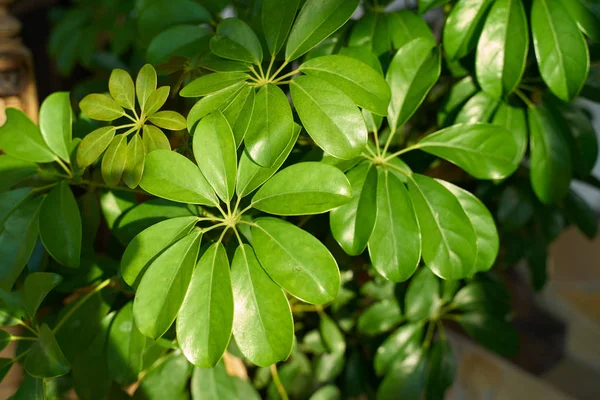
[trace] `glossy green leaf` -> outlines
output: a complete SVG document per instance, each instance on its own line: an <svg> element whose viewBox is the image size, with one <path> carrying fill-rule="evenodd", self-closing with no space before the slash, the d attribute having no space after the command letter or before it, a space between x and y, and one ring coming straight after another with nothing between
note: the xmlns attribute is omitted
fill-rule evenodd
<svg viewBox="0 0 600 400"><path fill-rule="evenodd" d="M159 255L148 267L139 284L133 306L134 317L139 330L145 335L154 339L158 338L164 334L174 321L184 299L198 255L202 235L202 231L196 230L176 242Z"/></svg>
<svg viewBox="0 0 600 400"><path fill-rule="evenodd" d="M179 202L194 204L212 205L217 204L218 200L206 179L195 164L183 156L174 152L163 150L155 150L146 156L144 172L140 185L144 190L156 196Z"/></svg>
<svg viewBox="0 0 600 400"><path fill-rule="evenodd" d="M106 345L106 356L109 374L118 384L129 384L138 380L138 374L142 371L143 365L143 354L146 344L147 338L138 330L133 313L133 302L129 302L119 310L109 329L108 338Z"/></svg>
<svg viewBox="0 0 600 400"><path fill-rule="evenodd" d="M123 181L126 185L132 189L136 188L141 180L144 168L144 163L146 151L142 138L137 134L135 134L128 144L127 147L126 159L122 175Z"/></svg>
<svg viewBox="0 0 600 400"><path fill-rule="evenodd" d="M595 238L598 230L598 219L595 212L586 201L573 191L571 191L565 201L565 212L569 220L573 223L590 239Z"/></svg>
<svg viewBox="0 0 600 400"><path fill-rule="evenodd" d="M470 75L453 84L448 94L442 103L438 111L437 118L438 125L444 127L452 124L460 109L467 101L470 98L479 90Z"/></svg>
<svg viewBox="0 0 600 400"><path fill-rule="evenodd" d="M550 204L561 200L567 195L572 176L571 157L566 140L553 120L549 110L543 107L528 108L528 115L530 138L530 178L532 187L536 195L543 203Z"/></svg>
<svg viewBox="0 0 600 400"><path fill-rule="evenodd" d="M391 90L391 101L388 107L387 116L392 132L404 124L416 111L439 78L441 71L441 57L440 50L427 38L419 37L399 49L394 56L387 70L386 78Z"/></svg>
<svg viewBox="0 0 600 400"><path fill-rule="evenodd" d="M252 199L253 207L265 212L278 215L303 215L324 213L348 202L352 195L350 184L342 171L332 166L317 162L303 162L288 167L274 175L256 193Z"/></svg>
<svg viewBox="0 0 600 400"><path fill-rule="evenodd" d="M274 363L287 359L291 352L294 338L293 320L289 304L284 293L262 268L250 246L243 244L237 248L232 264L231 274L234 297L234 311L233 332L236 343L243 355L256 365L266 367Z"/></svg>
<svg viewBox="0 0 600 400"><path fill-rule="evenodd" d="M495 317L482 313L469 313L460 316L457 321L465 330L471 336L478 342L499 354L505 356L514 356L518 350L519 344L519 337L514 327L509 323Z"/></svg>
<svg viewBox="0 0 600 400"><path fill-rule="evenodd" d="M424 19L409 10L399 10L399 11L387 14L389 36L393 46L395 49L399 49L410 42L418 38L422 38L431 42L431 47L435 46L436 42L434 35ZM419 5L420 6L422 2L420 0Z"/></svg>
<svg viewBox="0 0 600 400"><path fill-rule="evenodd" d="M502 179L511 175L518 167L521 155L511 133L505 128L489 124L458 124L442 130L425 137L416 145L419 149L447 160L457 165L478 179Z"/></svg>
<svg viewBox="0 0 600 400"><path fill-rule="evenodd" d="M570 0L562 2L562 3L572 17L577 23L580 29L591 39L596 42L600 42L600 6L595 0Z"/></svg>
<svg viewBox="0 0 600 400"><path fill-rule="evenodd" d="M135 88L133 80L127 71L120 69L114 69L111 74L109 80L109 91L113 99L122 107L131 110L135 109Z"/></svg>
<svg viewBox="0 0 600 400"><path fill-rule="evenodd" d="M483 18L489 7L494 2L491 0L459 0L453 8L446 21L443 33L443 43L446 56L450 59L458 59L462 58L472 51L476 46L483 23Z"/></svg>
<svg viewBox="0 0 600 400"><path fill-rule="evenodd" d="M368 135L364 121L360 112L352 100L342 91L335 86L324 80L313 76L302 76L293 80L290 85L291 96L299 116L307 132L319 147L334 157L345 160L351 159L359 156L366 144Z"/></svg>
<svg viewBox="0 0 600 400"><path fill-rule="evenodd" d="M495 111L498 107L499 101L486 94L486 93L482 91L477 93L467 101L458 113L454 122L455 124L466 123L486 123L490 121Z"/></svg>
<svg viewBox="0 0 600 400"><path fill-rule="evenodd" d="M88 94L79 104L82 113L92 119L103 121L112 121L126 115L124 110L117 102L107 95L101 94Z"/></svg>
<svg viewBox="0 0 600 400"><path fill-rule="evenodd" d="M179 92L182 97L200 97L215 93L248 79L248 74L241 72L218 72L205 75L195 79L187 85Z"/></svg>
<svg viewBox="0 0 600 400"><path fill-rule="evenodd" d="M250 383L238 377L229 375L223 362L219 362L214 368L194 368L191 383L192 400L234 399L260 400L260 397Z"/></svg>
<svg viewBox="0 0 600 400"><path fill-rule="evenodd" d="M330 218L330 225L333 236L348 255L360 255L366 248L374 228L377 212L377 169L369 163L363 163L350 170L346 175L351 185L352 199L347 203L331 211Z"/></svg>
<svg viewBox="0 0 600 400"><path fill-rule="evenodd" d="M389 19L387 14L376 11L372 12L366 12L353 26L347 44L353 48L361 47L373 53L376 57L389 52L390 48L390 37L387 30L393 28L389 26Z"/></svg>
<svg viewBox="0 0 600 400"><path fill-rule="evenodd" d="M255 100L255 90L249 86L244 86L236 95L228 106L222 109L223 114L229 123L234 135L236 146L240 146L248 131L253 116Z"/></svg>
<svg viewBox="0 0 600 400"><path fill-rule="evenodd" d="M72 111L68 92L58 92L52 94L45 99L40 108L40 131L45 142L52 152L56 154L64 161L69 162L69 153L72 137Z"/></svg>
<svg viewBox="0 0 600 400"><path fill-rule="evenodd" d="M146 55L148 62L157 65L168 62L171 58L178 57L192 57L198 54L199 49L208 48L208 43L212 32L207 26L189 25L176 25L158 34L151 42L148 47Z"/></svg>
<svg viewBox="0 0 600 400"><path fill-rule="evenodd" d="M18 388L17 392L9 399L12 400L46 400L46 391L44 381L42 378L37 378L32 376L28 374L24 374L23 380Z"/></svg>
<svg viewBox="0 0 600 400"><path fill-rule="evenodd" d="M339 54L345 56L350 57L363 62L379 73L381 75L383 75L381 64L379 60L375 54L371 50L365 46L354 46L350 47L341 47Z"/></svg>
<svg viewBox="0 0 600 400"><path fill-rule="evenodd" d="M426 359L421 349L417 349L411 353L407 354L406 358L397 360L378 388L376 396L376 400L390 400L400 398L404 400L421 400L422 392L425 386Z"/></svg>
<svg viewBox="0 0 600 400"><path fill-rule="evenodd" d="M421 255L421 235L411 200L407 190L403 183L393 174L384 170L379 170L377 185L377 216L374 229L368 244L370 258L375 269L388 280L399 282L407 280L417 268Z"/></svg>
<svg viewBox="0 0 600 400"><path fill-rule="evenodd" d="M223 111L232 104L237 95L244 89L247 88L253 89L248 86L246 82L239 82L235 84L212 94L210 94L200 99L192 108L189 112L187 118L188 131L192 131L196 123L205 116L215 111L219 110Z"/></svg>
<svg viewBox="0 0 600 400"><path fill-rule="evenodd" d="M28 374L34 377L45 378L52 378L64 375L68 373L70 369L69 363L63 354L59 346L53 333L46 324L42 324L40 328L40 334L38 339L33 345L25 357L24 363L24 367Z"/></svg>
<svg viewBox="0 0 600 400"><path fill-rule="evenodd" d="M103 152L107 149L114 137L116 132L116 128L111 126L107 126L95 130L85 136L79 145L77 151L77 163L80 168L84 168L94 163Z"/></svg>
<svg viewBox="0 0 600 400"><path fill-rule="evenodd" d="M290 33L286 46L285 57L288 62L298 58L320 43L347 22L355 11L359 4L359 0L307 0L298 15Z"/></svg>
<svg viewBox="0 0 600 400"><path fill-rule="evenodd" d="M498 234L493 217L483 203L472 194L465 190L448 182L437 180L455 195L458 200L474 228L477 239L477 255L474 267L475 272L486 271L492 267L498 254L499 248L499 239Z"/></svg>
<svg viewBox="0 0 600 400"><path fill-rule="evenodd" d="M0 128L0 148L8 155L17 159L37 163L46 163L54 161L57 158L47 146L41 133L39 128L21 111L13 108L7 108L5 112L6 114L6 122Z"/></svg>
<svg viewBox="0 0 600 400"><path fill-rule="evenodd" d="M207 249L197 264L177 319L177 340L186 358L195 365L202 368L210 368L215 367L227 348L231 336L234 308L229 262L224 246L219 241Z"/></svg>
<svg viewBox="0 0 600 400"><path fill-rule="evenodd" d="M160 400L164 399L183 400L188 399L187 386L192 371L191 366L184 356L177 352L173 352L162 362L152 367L142 381L134 396L134 400Z"/></svg>
<svg viewBox="0 0 600 400"><path fill-rule="evenodd" d="M141 109L143 109L150 95L157 87L157 75L155 69L149 64L145 64L140 70L136 78L135 88L136 92L137 99Z"/></svg>
<svg viewBox="0 0 600 400"><path fill-rule="evenodd" d="M586 42L576 23L565 8L562 1L556 0L534 0L531 9L531 26L535 51L540 73L544 81L555 95L565 101L570 101L579 93L587 78L590 64L590 58Z"/></svg>
<svg viewBox="0 0 600 400"><path fill-rule="evenodd" d="M273 218L263 218L256 220L252 228L253 245L258 259L265 270L276 283L292 295L306 302L314 304L322 304L332 301L336 298L340 285L340 276L336 261L327 248L315 237L298 227L288 222Z"/></svg>
<svg viewBox="0 0 600 400"><path fill-rule="evenodd" d="M272 167L283 152L288 144L293 133L293 118L288 99L282 90L274 84L268 84L260 89L255 97L253 116L250 122L244 141L246 145L246 151L252 160L264 167Z"/></svg>
<svg viewBox="0 0 600 400"><path fill-rule="evenodd" d="M358 330L365 334L372 336L388 331L402 321L402 315L400 306L396 300L383 300L372 305L365 309L358 319Z"/></svg>
<svg viewBox="0 0 600 400"><path fill-rule="evenodd" d="M493 124L505 127L512 135L514 140L517 145L517 157L520 161L526 153L528 142L528 133L526 111L524 108L512 106L506 103L501 102L498 107L491 122Z"/></svg>
<svg viewBox="0 0 600 400"><path fill-rule="evenodd" d="M149 121L161 128L171 130L181 130L186 128L186 119L180 114L176 112L172 111L162 111L155 113L151 118L150 116Z"/></svg>
<svg viewBox="0 0 600 400"><path fill-rule="evenodd" d="M435 7L437 7L441 6L450 2L450 0L419 0L418 3L418 8L419 14L423 14Z"/></svg>
<svg viewBox="0 0 600 400"><path fill-rule="evenodd" d="M125 166L128 151L127 140L127 136L123 134L114 136L103 157L101 167L102 176L107 185L112 186L117 186L121 179Z"/></svg>
<svg viewBox="0 0 600 400"><path fill-rule="evenodd" d="M0 193L0 226L3 226L4 222L9 215L32 194L32 188L20 188L9 191L8 192Z"/></svg>
<svg viewBox="0 0 600 400"><path fill-rule="evenodd" d="M396 359L401 360L405 358L410 354L416 351L420 347L424 332L424 323L408 323L399 328L387 338L377 350L374 359L374 367L377 374L382 375L388 371Z"/></svg>
<svg viewBox="0 0 600 400"><path fill-rule="evenodd" d="M38 173L38 167L36 163L21 160L4 154L0 155L0 173L2 176L2 180L0 180L0 194L10 189L14 186L35 175Z"/></svg>
<svg viewBox="0 0 600 400"><path fill-rule="evenodd" d="M440 299L439 297L440 287L438 278L433 274L429 268L421 268L409 283L405 299L405 310L406 318L410 321L428 320L434 317L440 305Z"/></svg>
<svg viewBox="0 0 600 400"><path fill-rule="evenodd" d="M282 47L286 40L300 4L300 0L292 0L288 1L284 4L277 0L263 0L262 4L261 19L263 31L269 51L273 55L277 54Z"/></svg>
<svg viewBox="0 0 600 400"><path fill-rule="evenodd" d="M245 62L256 64L260 64L263 58L262 47L258 38L252 29L243 21L237 18L228 18L221 21L217 27L216 34L210 41L210 48L213 53L223 58Z"/></svg>
<svg viewBox="0 0 600 400"><path fill-rule="evenodd" d="M197 65L210 71L217 72L250 72L250 64L242 62L230 60L220 57L211 52L208 52L203 55L197 60Z"/></svg>
<svg viewBox="0 0 600 400"><path fill-rule="evenodd" d="M452 193L441 184L433 179L422 175L414 174L409 183L410 193L421 231L422 243L422 256L425 263L434 273L444 279L460 279L469 276L475 263L477 250L475 230L460 203Z"/></svg>
<svg viewBox="0 0 600 400"><path fill-rule="evenodd" d="M154 126L150 125L144 125L143 130L143 134L142 136L146 153L149 153L155 150L171 150L170 142L164 133L158 128Z"/></svg>
<svg viewBox="0 0 600 400"><path fill-rule="evenodd" d="M28 200L24 202L6 218L0 232L0 258L4 266L0 271L0 289L9 292L26 264L33 251L38 234L38 215L41 204L44 200L44 196L40 196Z"/></svg>
<svg viewBox="0 0 600 400"><path fill-rule="evenodd" d="M321 314L320 319L320 330L321 336L326 347L329 352L337 354L344 354L346 347L346 343L343 334L338 326L329 316L325 314Z"/></svg>
<svg viewBox="0 0 600 400"><path fill-rule="evenodd" d="M427 362L426 400L436 400L444 397L446 390L453 384L455 377L457 367L453 352L452 347L448 341L444 339L439 339L433 343L429 352Z"/></svg>
<svg viewBox="0 0 600 400"><path fill-rule="evenodd" d="M501 0L494 3L488 15L480 38L478 43L476 63L475 64L478 83L485 92L497 99L502 98L511 93L520 82L525 69L529 47L529 33L526 12L521 0Z"/></svg>
<svg viewBox="0 0 600 400"><path fill-rule="evenodd" d="M151 92L149 96L142 109L142 113L147 117L153 116L166 102L168 98L170 91L170 86L163 86Z"/></svg>
<svg viewBox="0 0 600 400"><path fill-rule="evenodd" d="M235 140L230 126L223 114L217 111L203 118L196 126L193 136L193 146L194 156L201 172L217 194L224 202L230 201L233 196L235 189L237 170L237 157Z"/></svg>
<svg viewBox="0 0 600 400"><path fill-rule="evenodd" d="M381 75L366 64L353 58L340 55L331 55L311 59L301 64L299 69L306 74L320 78L327 81L340 89L360 107L380 115L386 115L387 109L391 96L389 87Z"/></svg>
<svg viewBox="0 0 600 400"><path fill-rule="evenodd" d="M25 280L23 288L23 301L29 315L29 316L33 317L47 294L62 281L62 277L58 274L47 272L36 272L28 275Z"/></svg>

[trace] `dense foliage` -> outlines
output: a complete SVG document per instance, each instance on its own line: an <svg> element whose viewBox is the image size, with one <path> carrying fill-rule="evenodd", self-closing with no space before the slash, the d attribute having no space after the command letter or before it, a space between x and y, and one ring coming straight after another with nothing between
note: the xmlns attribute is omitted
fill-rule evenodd
<svg viewBox="0 0 600 400"><path fill-rule="evenodd" d="M573 179L596 183L590 175L599 151L589 115L573 99L580 94L598 102L599 73L587 45L600 39L600 10L592 0L420 0L418 10L386 10L386 1L332 0L242 1L208 0L84 1L55 15L58 21L49 46L66 74L79 64L100 74L79 88L75 99L63 92L50 95L41 105L39 127L18 110L8 109L6 124L0 128L0 260L1 326L21 325L22 337L0 331L0 347L18 340L18 356L0 360L1 377L18 361L24 365L26 377L15 399L61 398L72 387L81 399L127 398L125 387L141 381L133 396L140 399L295 398L300 399L375 398L439 399L453 382L456 363L444 328L450 324L501 355L510 356L518 350L518 335L510 323L511 301L501 279L504 270L528 259L534 289L545 284L547 247L568 223L576 223L589 237L596 234L596 216L569 187ZM252 381L229 375L224 367L238 356L244 362ZM445 19L440 41L419 13ZM101 70L111 68L107 86Z"/></svg>

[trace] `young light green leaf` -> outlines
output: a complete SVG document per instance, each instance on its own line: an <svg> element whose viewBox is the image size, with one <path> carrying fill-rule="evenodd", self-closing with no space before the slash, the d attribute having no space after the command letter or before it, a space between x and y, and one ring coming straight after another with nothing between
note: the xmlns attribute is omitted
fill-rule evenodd
<svg viewBox="0 0 600 400"><path fill-rule="evenodd" d="M125 164L122 177L125 184L132 189L136 188L141 180L144 168L144 161L146 152L142 138L137 134L135 134L127 146L127 151Z"/></svg>
<svg viewBox="0 0 600 400"><path fill-rule="evenodd" d="M183 88L180 92L180 96L185 97L200 97L215 93L223 90L248 79L248 74L241 72L217 72L215 73L207 74L195 79Z"/></svg>
<svg viewBox="0 0 600 400"><path fill-rule="evenodd" d="M157 75L155 69L149 64L145 64L140 70L136 78L135 90L136 90L137 99L141 109L144 109L146 101L147 101L150 95L157 87Z"/></svg>
<svg viewBox="0 0 600 400"><path fill-rule="evenodd" d="M457 165L478 179L502 179L511 175L517 168L520 162L521 152L510 131L502 127L489 124L458 124L427 136L416 145L424 151L445 159Z"/></svg>
<svg viewBox="0 0 600 400"><path fill-rule="evenodd" d="M468 100L460 110L457 115L454 122L455 124L464 123L486 123L490 121L495 111L500 103L498 100L493 98L481 90Z"/></svg>
<svg viewBox="0 0 600 400"><path fill-rule="evenodd" d="M133 313L133 302L129 302L119 310L110 326L105 352L110 375L118 384L129 384L138 380L138 375L141 371L143 367L143 357L147 339L137 328Z"/></svg>
<svg viewBox="0 0 600 400"><path fill-rule="evenodd" d="M399 49L410 42L418 38L425 39L431 43L431 47L436 46L436 40L431 30L424 19L409 10L402 10L392 13L386 14L388 21L388 26L389 36L394 49ZM419 6L421 6L422 1L419 1Z"/></svg>
<svg viewBox="0 0 600 400"><path fill-rule="evenodd" d="M46 272L35 272L28 275L25 280L23 288L23 301L29 316L33 317L42 302L48 293L62 281L62 277L58 274Z"/></svg>
<svg viewBox="0 0 600 400"><path fill-rule="evenodd" d="M263 56L261 43L252 29L243 21L237 18L228 18L221 21L217 27L216 34L210 41L210 48L213 53L223 58L250 63L255 64L261 64Z"/></svg>
<svg viewBox="0 0 600 400"><path fill-rule="evenodd" d="M207 249L199 261L192 276L191 281L177 319L177 340L186 358L195 365L202 368L212 368L216 365L223 355L229 343L231 335L234 311L233 297L231 281L229 261L223 245L217 242Z"/></svg>
<svg viewBox="0 0 600 400"><path fill-rule="evenodd" d="M255 98L253 117L250 122L244 141L246 145L246 151L253 161L264 167L272 167L275 162L284 151L293 133L293 118L288 99L282 90L274 84L268 84L260 89Z"/></svg>
<svg viewBox="0 0 600 400"><path fill-rule="evenodd" d="M593 0L570 0L562 2L565 7L571 16L577 23L580 29L591 39L596 42L600 42L600 8L597 2Z"/></svg>
<svg viewBox="0 0 600 400"><path fill-rule="evenodd" d="M403 183L393 174L385 170L379 170L377 181L377 216L374 229L368 244L370 258L375 269L387 279L396 282L405 281L413 274L417 267L421 256L421 235L411 200L407 190Z"/></svg>
<svg viewBox="0 0 600 400"><path fill-rule="evenodd" d="M521 0L499 0L494 3L487 17L477 48L476 70L477 80L483 91L498 99L505 97L513 91L520 82L525 69L529 47L529 33L526 12Z"/></svg>
<svg viewBox="0 0 600 400"><path fill-rule="evenodd" d="M438 125L444 127L453 123L456 116L461 108L478 90L471 76L467 76L454 84L450 90L447 96L443 101L438 111L437 118Z"/></svg>
<svg viewBox="0 0 600 400"><path fill-rule="evenodd" d="M17 159L37 163L46 163L54 161L57 158L47 146L38 127L21 111L13 108L7 108L5 112L6 114L6 122L0 128L0 148L8 155Z"/></svg>
<svg viewBox="0 0 600 400"><path fill-rule="evenodd" d="M425 263L434 273L444 279L461 279L469 276L473 269L476 259L477 248L475 231L468 217L456 197L442 185L433 179L422 175L414 174L409 182L410 193L421 230L422 240L422 256Z"/></svg>
<svg viewBox="0 0 600 400"><path fill-rule="evenodd" d="M291 30L286 46L285 57L287 61L295 60L313 48L337 30L349 20L359 4L359 0L308 0L304 4Z"/></svg>
<svg viewBox="0 0 600 400"><path fill-rule="evenodd" d="M55 338L53 333L45 323L40 328L40 334L38 339L29 351L28 351L24 361L24 367L28 374L34 377L45 378L52 378L64 375L68 373L70 369L69 363L63 354Z"/></svg>
<svg viewBox="0 0 600 400"><path fill-rule="evenodd" d="M531 26L535 51L541 76L552 92L561 99L568 102L578 95L587 78L590 65L590 58L585 38L561 1L555 0L534 0L531 9Z"/></svg>
<svg viewBox="0 0 600 400"><path fill-rule="evenodd" d="M312 304L322 304L332 301L336 298L340 285L340 276L336 261L329 251L320 241L310 234L290 223L279 219L271 218L262 218L256 220L252 228L253 245L258 259L271 278L280 286L295 297Z"/></svg>
<svg viewBox="0 0 600 400"><path fill-rule="evenodd" d="M252 248L248 245L242 243L237 249L232 263L231 274L234 297L234 311L233 332L236 343L243 355L256 365L266 367L274 363L287 359L292 350L294 335L293 318L288 301L284 293L262 268L257 259Z"/></svg>
<svg viewBox="0 0 600 400"><path fill-rule="evenodd" d="M441 71L441 57L440 50L427 38L419 37L399 49L394 56L387 71L386 78L391 90L391 99L387 111L388 121L393 131L405 123L415 112L439 78Z"/></svg>
<svg viewBox="0 0 600 400"><path fill-rule="evenodd" d="M492 120L492 124L493 124L505 127L512 135L518 149L516 158L520 160L523 158L527 149L528 141L528 136L526 112L524 108L513 106L503 102L501 102L496 111Z"/></svg>
<svg viewBox="0 0 600 400"><path fill-rule="evenodd" d="M170 86L162 86L155 90L150 93L147 100L142 108L142 113L147 117L151 117L164 105L168 98L170 91Z"/></svg>
<svg viewBox="0 0 600 400"><path fill-rule="evenodd" d="M446 21L443 33L443 44L446 56L451 60L463 58L474 49L477 43L483 23L483 18L492 2L492 0L459 0L453 8Z"/></svg>
<svg viewBox="0 0 600 400"><path fill-rule="evenodd" d="M255 101L255 90L249 86L244 86L241 91L238 92L229 105L222 109L223 114L229 123L234 135L236 146L239 147L244 139L252 121Z"/></svg>
<svg viewBox="0 0 600 400"><path fill-rule="evenodd" d="M131 110L135 109L135 89L133 80L127 71L120 69L114 69L111 74L109 80L109 91L113 99L122 107Z"/></svg>
<svg viewBox="0 0 600 400"><path fill-rule="evenodd" d="M404 325L399 328L387 338L377 350L374 359L374 367L377 375L382 375L387 372L394 363L395 360L401 360L405 358L416 350L421 347L421 343L424 332L424 324L420 322L415 323L409 323Z"/></svg>
<svg viewBox="0 0 600 400"><path fill-rule="evenodd" d="M189 234L197 222L197 217L193 216L185 216L181 217L168 219L155 224L136 235L126 248L121 261L121 274L126 283L135 289L138 285L146 269L150 264L163 250L176 241Z"/></svg>
<svg viewBox="0 0 600 400"><path fill-rule="evenodd" d="M174 111L159 111L149 118L149 121L161 128L172 130L181 130L186 128L186 119L180 114Z"/></svg>
<svg viewBox="0 0 600 400"><path fill-rule="evenodd" d="M127 135L121 134L114 137L111 142L103 157L101 167L102 176L107 185L112 186L117 186L121 179L127 158Z"/></svg>
<svg viewBox="0 0 600 400"><path fill-rule="evenodd" d="M346 175L351 185L352 199L347 203L331 211L330 218L330 225L333 236L347 254L355 256L360 255L366 248L370 237L374 229L377 212L377 169L369 163L363 163L350 170Z"/></svg>
<svg viewBox="0 0 600 400"><path fill-rule="evenodd" d="M298 114L307 132L319 147L336 158L346 160L358 157L366 145L368 136L365 123L359 110L351 99L342 91L335 86L322 79L312 76L302 76L293 80L290 85L291 95Z"/></svg>
<svg viewBox="0 0 600 400"><path fill-rule="evenodd" d="M69 162L69 150L72 138L72 111L68 92L58 92L52 94L45 99L40 108L40 130L44 140L52 152L56 154L64 161Z"/></svg>
<svg viewBox="0 0 600 400"><path fill-rule="evenodd" d="M220 198L225 202L230 201L234 194L235 188L237 169L237 161L236 146L234 136L229 124L221 112L217 111L202 119L196 126L193 137L193 147L194 155L200 170Z"/></svg>
<svg viewBox="0 0 600 400"><path fill-rule="evenodd" d="M283 6L279 0L264 0L262 4L261 19L263 31L270 53L275 56L282 47L286 40L297 12L301 0L289 0Z"/></svg>
<svg viewBox="0 0 600 400"><path fill-rule="evenodd" d="M107 95L101 94L90 94L81 100L79 105L82 113L92 119L103 121L112 121L126 115L124 110L117 102Z"/></svg>
<svg viewBox="0 0 600 400"><path fill-rule="evenodd" d="M259 189L252 199L253 207L265 212L278 215L303 215L324 213L350 201L352 195L350 183L343 173L337 168L320 162L303 162L288 167L274 175Z"/></svg>
<svg viewBox="0 0 600 400"><path fill-rule="evenodd" d="M405 312L406 318L410 321L417 321L426 320L433 318L440 305L440 296L439 298L440 287L438 279L429 268L424 267L419 270L411 280L408 286L405 299Z"/></svg>
<svg viewBox="0 0 600 400"><path fill-rule="evenodd" d="M170 142L164 133L158 128L154 126L150 125L143 125L143 138L144 148L147 154L155 150L171 150Z"/></svg>
<svg viewBox="0 0 600 400"><path fill-rule="evenodd" d="M134 318L140 332L153 339L161 337L171 325L175 319L183 301L189 284L199 251L202 234L202 230L196 230L176 242L159 255L149 266L143 276L137 290L133 305Z"/></svg>
<svg viewBox="0 0 600 400"><path fill-rule="evenodd" d="M114 137L116 132L116 128L112 126L108 126L97 129L85 136L79 145L77 151L77 163L80 168L85 168L94 163L107 148L110 144Z"/></svg>
<svg viewBox="0 0 600 400"><path fill-rule="evenodd" d="M155 150L147 155L145 161L144 173L140 182L140 186L146 191L156 196L170 200L184 203L210 205L218 204L218 200L214 192L206 179L195 164L183 156L174 152L163 150Z"/></svg>
<svg viewBox="0 0 600 400"><path fill-rule="evenodd" d="M402 321L402 315L400 306L396 300L391 300L387 299L373 304L366 309L364 311L358 318L358 327L359 331L369 336L374 336L386 332L398 324Z"/></svg>

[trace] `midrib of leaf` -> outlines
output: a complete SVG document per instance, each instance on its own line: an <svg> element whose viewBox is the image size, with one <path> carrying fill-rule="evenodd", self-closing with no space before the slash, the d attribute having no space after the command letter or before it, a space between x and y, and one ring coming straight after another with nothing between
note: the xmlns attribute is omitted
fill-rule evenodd
<svg viewBox="0 0 600 400"><path fill-rule="evenodd" d="M210 345L211 343L211 328L212 326L210 317L211 317L212 302L213 284L215 267L215 263L217 256L219 248L219 244L216 244L214 254L211 263L211 272L209 280L208 300L207 303L208 307L207 314L208 334L206 338L207 351L209 354L209 358L211 355Z"/></svg>
<svg viewBox="0 0 600 400"><path fill-rule="evenodd" d="M253 203L255 204L267 200L281 196L306 194L310 195L314 194L319 195L325 195L330 194L328 195L343 197L348 197L335 192L331 192L324 190L314 190L312 191L297 191L281 192L263 197ZM322 202L317 204L323 204Z"/></svg>
<svg viewBox="0 0 600 400"><path fill-rule="evenodd" d="M427 143L422 143L415 145L415 148L421 148L421 149L429 147L437 148L441 147L442 148L446 148L460 150L465 152L474 154L479 155L485 154L486 157L493 158L499 161L509 162L513 161L511 159L500 157L496 155L496 153L483 152L483 151L478 152L471 148L465 147L458 145L456 145L451 142L425 142Z"/></svg>
<svg viewBox="0 0 600 400"><path fill-rule="evenodd" d="M546 0L537 0L542 4L544 8L545 15L547 19L551 31L554 44L555 51L559 60L558 67L560 71L562 77L566 77L566 73L565 69L563 56L562 51L559 47L559 42L557 37L557 33L551 17L550 11L546 2ZM569 89L567 80L565 80L565 88L567 91L567 95L569 95Z"/></svg>
<svg viewBox="0 0 600 400"><path fill-rule="evenodd" d="M355 82L340 74L335 71L331 70L327 70L322 68L313 67L309 67L308 70L320 71L336 76L353 85L363 90L376 97L377 97L374 91L369 90L367 86L360 85L359 83Z"/></svg>
<svg viewBox="0 0 600 400"><path fill-rule="evenodd" d="M389 179L388 172L386 169L385 174L386 202L386 206L388 213L390 217L390 222L394 221L393 217L392 219L393 214L391 206L391 198L389 192ZM390 231L394 241L394 243L397 243L396 231L392 228ZM394 248L395 259L396 258L397 259L397 253L398 253L396 248Z"/></svg>

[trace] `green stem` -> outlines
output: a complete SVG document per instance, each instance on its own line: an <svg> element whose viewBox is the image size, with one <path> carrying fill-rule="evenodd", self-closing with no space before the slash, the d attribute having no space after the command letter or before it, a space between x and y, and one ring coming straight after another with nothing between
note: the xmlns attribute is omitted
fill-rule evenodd
<svg viewBox="0 0 600 400"><path fill-rule="evenodd" d="M123 116L131 120L132 122L137 123L137 120L128 114L124 112L123 111Z"/></svg>
<svg viewBox="0 0 600 400"><path fill-rule="evenodd" d="M73 172L61 159L57 157L55 160L67 174L69 177L70 179L73 175Z"/></svg>
<svg viewBox="0 0 600 400"><path fill-rule="evenodd" d="M273 84L280 85L284 85L288 84L292 82L291 80L284 80L286 81L281 81L273 82Z"/></svg>
<svg viewBox="0 0 600 400"><path fill-rule="evenodd" d="M31 337L12 336L11 336L10 339L12 341L37 341L37 338Z"/></svg>
<svg viewBox="0 0 600 400"><path fill-rule="evenodd" d="M387 140L383 149L381 152L381 154L385 155L391 143L391 142L397 131L396 127L395 126L391 126L391 130Z"/></svg>
<svg viewBox="0 0 600 400"><path fill-rule="evenodd" d="M99 284L92 290L83 297L82 297L80 301L71 308L59 321L52 331L55 335L62 326L74 313L76 311L89 299L94 295L106 287L111 283L111 278L109 278Z"/></svg>
<svg viewBox="0 0 600 400"><path fill-rule="evenodd" d="M275 385L282 399L283 400L289 400L289 398L285 389L280 380L277 369L276 364L272 364L270 367L270 371L272 376L273 382Z"/></svg>
<svg viewBox="0 0 600 400"><path fill-rule="evenodd" d="M53 187L57 185L60 182L54 182L54 183L47 185L42 186L33 188L32 191L33 192L40 192Z"/></svg>
<svg viewBox="0 0 600 400"><path fill-rule="evenodd" d="M435 330L436 322L429 322L427 329L427 332L424 340L423 345L425 349L429 348L431 341L433 337L433 334Z"/></svg>
<svg viewBox="0 0 600 400"><path fill-rule="evenodd" d="M40 335L39 334L36 330L24 322L22 321L18 321L17 324L25 328L35 335L36 336Z"/></svg>
<svg viewBox="0 0 600 400"><path fill-rule="evenodd" d="M287 60L283 62L283 63L279 68L273 75L273 79L277 79L278 74L289 64L289 60L288 62Z"/></svg>
<svg viewBox="0 0 600 400"><path fill-rule="evenodd" d="M277 83L285 79L293 76L301 72L300 71L299 69L296 69L277 78L272 81L273 83Z"/></svg>
<svg viewBox="0 0 600 400"><path fill-rule="evenodd" d="M530 108L535 108L535 106L531 101L523 92L518 89L515 89L514 93Z"/></svg>
<svg viewBox="0 0 600 400"><path fill-rule="evenodd" d="M383 164L384 167L395 170L395 171L399 172L408 177L412 177L411 176L410 172L404 170L392 164L386 162L386 163Z"/></svg>
<svg viewBox="0 0 600 400"><path fill-rule="evenodd" d="M380 149L379 137L378 132L378 130L375 126L373 132L374 136L375 144L377 151L377 153L379 153ZM376 156L379 156L380 154L376 154Z"/></svg>
<svg viewBox="0 0 600 400"><path fill-rule="evenodd" d="M222 213L223 217L227 217L228 215L219 204L216 204L216 208Z"/></svg>
<svg viewBox="0 0 600 400"><path fill-rule="evenodd" d="M389 161L389 160L408 152L414 150L418 148L418 147L416 144L415 146L411 146L404 149L396 152L386 157L385 157L384 161Z"/></svg>
<svg viewBox="0 0 600 400"><path fill-rule="evenodd" d="M266 74L267 81L268 80L270 79L270 73L275 60L275 54L273 54L270 61Z"/></svg>
<svg viewBox="0 0 600 400"><path fill-rule="evenodd" d="M265 76L262 66L261 62L260 64L259 62L258 66L261 77L262 80L266 80Z"/></svg>

